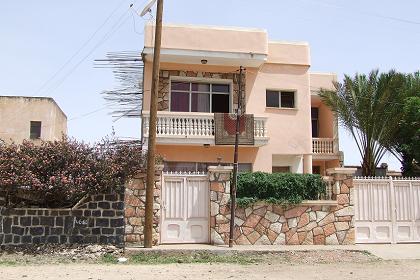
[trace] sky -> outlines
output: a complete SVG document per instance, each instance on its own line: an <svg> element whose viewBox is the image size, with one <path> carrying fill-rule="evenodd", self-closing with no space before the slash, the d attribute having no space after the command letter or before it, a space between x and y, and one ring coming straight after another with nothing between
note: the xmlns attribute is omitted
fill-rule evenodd
<svg viewBox="0 0 420 280"><path fill-rule="evenodd" d="M44 0L32 1L0 0L0 95L45 96L53 97L68 116L68 135L89 142L94 142L113 132L119 137L140 138L140 119L116 119L110 115L111 109L101 96L102 91L112 89L118 85L109 69L94 68L94 60L105 58L108 52L123 51L141 51L143 46L143 26L150 18L142 19L134 12L142 10L147 0L80 0L64 1ZM420 65L420 0L262 0L258 1L246 0L164 0L164 23L193 24L266 28L271 40L305 41L310 44L312 65L310 71L337 73L339 80L346 74L367 73L373 69L384 71L395 69L402 72L418 72ZM345 153L345 165L360 164L360 157L351 136L340 128L340 148ZM385 156L381 162L388 162L391 169L399 169L399 162L391 156ZM133 9L128 8L133 3Z"/></svg>

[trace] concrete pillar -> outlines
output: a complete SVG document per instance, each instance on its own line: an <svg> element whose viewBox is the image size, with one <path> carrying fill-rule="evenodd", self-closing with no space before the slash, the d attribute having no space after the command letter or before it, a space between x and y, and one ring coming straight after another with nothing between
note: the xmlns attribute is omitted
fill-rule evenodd
<svg viewBox="0 0 420 280"><path fill-rule="evenodd" d="M304 155L303 160L303 161L304 169L303 167L304 174L312 174L312 155L310 154L306 155Z"/></svg>

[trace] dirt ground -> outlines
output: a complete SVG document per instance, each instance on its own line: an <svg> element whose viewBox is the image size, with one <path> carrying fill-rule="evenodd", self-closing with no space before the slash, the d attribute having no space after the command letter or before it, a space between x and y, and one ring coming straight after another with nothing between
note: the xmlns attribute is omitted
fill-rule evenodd
<svg viewBox="0 0 420 280"><path fill-rule="evenodd" d="M243 280L250 279L294 279L298 280L309 279L355 279L359 280L368 279L394 280L395 279L416 280L420 279L420 261L377 261L366 263L353 263L305 264L291 264L283 263L242 265L232 264L177 264L155 265L98 265L94 264L84 265L79 264L27 266L0 266L0 279L5 280L27 279L40 280L56 279L65 280L113 280L117 279L121 280L138 279L146 280L169 279L173 280L182 279L239 279Z"/></svg>

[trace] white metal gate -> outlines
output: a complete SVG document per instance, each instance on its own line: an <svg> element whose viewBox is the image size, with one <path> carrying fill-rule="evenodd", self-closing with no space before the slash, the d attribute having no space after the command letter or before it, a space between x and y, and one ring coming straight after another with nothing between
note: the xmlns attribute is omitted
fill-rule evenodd
<svg viewBox="0 0 420 280"><path fill-rule="evenodd" d="M164 174L163 178L162 195L161 232L161 243L209 243L209 181L207 175L181 174Z"/></svg>
<svg viewBox="0 0 420 280"><path fill-rule="evenodd" d="M354 180L355 191L354 195L355 215L356 243L399 243L420 242L420 178L362 178L356 177Z"/></svg>

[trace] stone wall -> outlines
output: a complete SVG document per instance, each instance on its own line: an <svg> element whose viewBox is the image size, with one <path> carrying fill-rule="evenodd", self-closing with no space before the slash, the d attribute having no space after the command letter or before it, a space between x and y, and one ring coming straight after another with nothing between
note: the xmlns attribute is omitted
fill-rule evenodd
<svg viewBox="0 0 420 280"><path fill-rule="evenodd" d="M161 70L159 77L158 103L158 111L169 111L170 106L169 101L170 77L173 76L184 77L203 78L203 83L207 79L225 79L233 81L233 102L234 106L237 106L237 100L238 84L236 80L236 74L234 73L205 72L197 71L166 70ZM245 89L245 76L242 80L242 88ZM241 109L245 112L245 106ZM245 97L244 95L242 97L245 101ZM245 93L245 90L243 90L243 94ZM242 103L245 104L245 102Z"/></svg>
<svg viewBox="0 0 420 280"><path fill-rule="evenodd" d="M132 179L126 184L125 195L125 239L126 243L129 243L142 246L144 238L145 206L146 190L146 175L145 171L141 171ZM153 225L153 245L158 245L160 238L160 221L161 185L161 181L163 166L156 166L153 213L154 214Z"/></svg>
<svg viewBox="0 0 420 280"><path fill-rule="evenodd" d="M318 201L306 202L298 206L286 207L260 202L245 208L237 207L235 215L234 243L240 245L248 245L252 244L261 245L296 245L303 244L312 245L354 244L355 233L354 228L353 189L352 175L339 172L332 173L335 184L335 189L332 201ZM215 180L215 175L210 176L212 181L210 186L211 198L211 239L213 244L228 244L229 238L230 206L229 207L230 194L229 181L225 180ZM226 173L226 171L212 170L212 174ZM223 175L224 179L230 176Z"/></svg>
<svg viewBox="0 0 420 280"><path fill-rule="evenodd" d="M109 194L107 195L96 195L87 197L81 201L78 205L70 209L21 208L10 208L0 207L0 245L10 246L53 243L68 244L88 244L95 243L123 245L124 239L124 210L123 194Z"/></svg>

